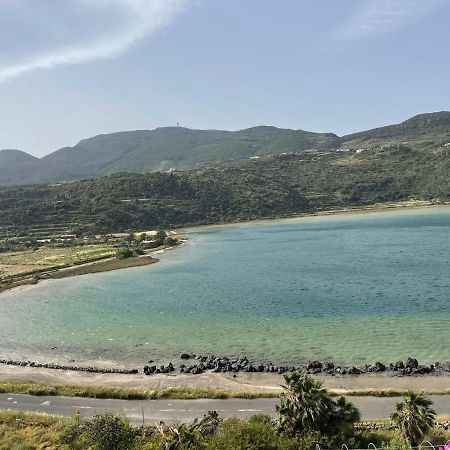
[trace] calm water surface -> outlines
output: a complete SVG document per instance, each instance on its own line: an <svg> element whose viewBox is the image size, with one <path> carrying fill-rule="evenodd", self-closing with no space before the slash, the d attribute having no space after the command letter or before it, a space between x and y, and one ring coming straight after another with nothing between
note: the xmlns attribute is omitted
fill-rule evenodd
<svg viewBox="0 0 450 450"><path fill-rule="evenodd" d="M426 363L450 360L450 208L428 209L302 219L225 227L192 233L188 244L162 255L161 262L151 266L45 282L33 287L0 295L0 356L32 359L141 365L150 359L165 362L185 351L231 355L244 353L258 360L286 363L297 363L310 359L329 359L342 363L352 363L399 360L411 355Z"/></svg>

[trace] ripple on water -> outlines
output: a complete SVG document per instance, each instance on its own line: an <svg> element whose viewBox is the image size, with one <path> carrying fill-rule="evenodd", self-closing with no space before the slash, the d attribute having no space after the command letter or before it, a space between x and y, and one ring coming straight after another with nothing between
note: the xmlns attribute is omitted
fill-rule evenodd
<svg viewBox="0 0 450 450"><path fill-rule="evenodd" d="M450 338L446 325L450 318L449 295L450 207L440 209L291 221L233 227L192 234L191 244L162 255L160 264L114 272L45 282L31 289L3 294L0 303L0 354L28 358L74 359L78 361L104 360L119 363L141 363L151 359L166 361L185 351L221 354L245 353L256 360L295 363L310 359L329 359L342 363L393 361L412 355L425 362L450 360Z"/></svg>

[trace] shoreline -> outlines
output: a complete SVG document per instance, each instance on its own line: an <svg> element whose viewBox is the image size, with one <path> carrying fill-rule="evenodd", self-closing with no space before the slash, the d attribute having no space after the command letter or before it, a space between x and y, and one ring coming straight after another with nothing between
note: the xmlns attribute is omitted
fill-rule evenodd
<svg viewBox="0 0 450 450"><path fill-rule="evenodd" d="M103 273L118 270L150 265L161 261L153 255L160 255L167 250L171 250L179 246L183 246L185 242L184 240L176 246L157 248L148 252L143 255L131 257L125 259L109 258L87 262L67 267L51 268L45 271L41 271L34 273L24 274L22 280L18 280L16 285L4 288L0 285L0 298L3 293L18 292L30 289L42 282L54 279L60 279L92 274Z"/></svg>
<svg viewBox="0 0 450 450"><path fill-rule="evenodd" d="M292 220L302 220L310 218L335 216L339 215L343 217L354 214L370 214L378 212L387 212L404 211L448 207L450 204L435 205L430 202L423 202L418 205L416 201L414 204L384 204L380 206L361 207L342 210L323 211L315 214L306 214L299 216L285 218L267 219L226 224L205 225L184 229L176 229L181 233L183 231L187 233L211 228L258 224L265 224L273 222ZM112 259L59 269L41 280L45 280L69 277L92 273L98 273L125 268L131 268L155 263L160 260L152 257L175 247L155 249L145 256L129 258L124 260L116 260ZM434 380L442 378L448 383L446 389L450 389L450 374L436 374L430 375L415 375L405 377L410 379L419 378ZM86 373L82 371L76 371L68 369L48 369L37 367L19 367L16 373L20 377L20 370L24 370L24 373L30 373L27 369L42 370L49 370L54 372L69 373ZM185 378L191 376L198 377L216 375L208 371L203 374L160 374L172 380L176 378L184 382ZM359 377L349 373L344 375L336 374L336 379L345 379L354 380ZM9 292L16 289L31 289L33 284L25 284L9 290ZM395 374L384 374L388 379L395 380L400 377ZM364 373L361 377L373 380L374 374ZM235 376L243 378L253 374L239 373ZM159 377L159 373L151 376L146 378ZM278 375L271 373L268 377L277 377ZM330 375L321 375L327 378L335 378ZM393 385L397 385L398 381L392 381ZM107 269L99 267L106 265ZM233 372L228 374L233 378ZM264 374L254 374L257 377ZM112 269L109 265L117 266ZM0 382L2 373L0 369ZM100 374L105 376L110 374ZM68 374L66 378L71 378Z"/></svg>
<svg viewBox="0 0 450 450"><path fill-rule="evenodd" d="M437 208L450 207L450 202L436 204L430 201L417 200L400 202L376 204L364 206L346 207L309 213L296 214L288 216L265 218L227 223L197 225L175 228L178 233L190 234L231 227L261 225L285 221L294 221L338 216L342 217L367 213L404 211ZM129 258L122 260L111 258L88 262L73 266L51 269L41 272L24 274L24 280L19 279L15 285L4 288L0 285L0 296L6 292L13 292L25 289L30 289L42 281L54 279L60 279L90 274L102 273L111 271L143 266L152 264L160 260L151 256L163 253L174 248L173 246L154 250L142 256ZM143 261L147 259L152 261ZM184 245L183 241L180 246Z"/></svg>
<svg viewBox="0 0 450 450"><path fill-rule="evenodd" d="M138 257L132 257L124 259L117 259L117 258L105 260L98 263L88 263L58 270L52 272L46 277L43 279L60 279L83 275L100 273L123 269L148 265L153 264L159 261L158 259L151 256L140 256Z"/></svg>
<svg viewBox="0 0 450 450"><path fill-rule="evenodd" d="M230 374L235 378L239 375L252 374L282 375L294 372L299 372L326 377L350 378L378 375L389 377L415 377L427 375L435 377L450 377L450 362L438 362L428 365L420 364L417 359L409 357L404 361L399 361L384 364L379 361L373 364L353 365L342 365L327 361L321 362L317 360L308 362L301 365L279 365L271 363L259 363L251 362L246 356L236 357L224 357L206 356L184 353L177 358L165 365L152 360L142 367L136 368L137 364L133 367L114 364L105 366L94 363L78 365L73 361L69 364L46 361L40 362L29 360L6 358L0 358L0 367L42 369L62 372L63 371L102 374L119 374L136 375L141 374L152 377L162 374L174 376L179 375L199 375L211 373Z"/></svg>
<svg viewBox="0 0 450 450"><path fill-rule="evenodd" d="M22 280L19 276L14 285L5 287L0 286L0 298L3 293L19 292L30 289L44 281L60 279L91 274L95 274L136 267L141 267L159 262L159 260L150 255L142 255L144 256L132 257L124 259L111 258L88 262L72 266L57 268L50 268L46 271L42 271L29 274L24 274Z"/></svg>
<svg viewBox="0 0 450 450"><path fill-rule="evenodd" d="M236 374L207 372L199 375L185 374L157 374L150 377L143 374L105 374L27 367L8 366L0 365L0 384L12 384L22 385L26 383L35 384L38 391L39 385L73 388L82 387L92 389L110 388L115 389L151 390L190 389L219 391L259 396L279 394L282 390L281 386L284 382L283 376L279 374L253 373L240 373ZM440 376L424 375L411 377L405 376L394 377L384 374L369 374L363 377L353 376L329 376L316 374L312 376L324 383L324 387L337 395L390 396L411 390L437 395L450 394L450 374Z"/></svg>
<svg viewBox="0 0 450 450"><path fill-rule="evenodd" d="M430 201L416 200L418 201L407 201L371 204L372 205L350 206L344 207L341 209L334 209L305 213L295 214L287 216L253 219L252 220L224 223L195 225L176 228L177 231L188 234L216 229L242 226L261 225L279 222L331 217L342 216L342 217L363 214L370 214L379 212L384 213L425 209L424 210L439 208L450 207L450 202L445 202L437 204Z"/></svg>

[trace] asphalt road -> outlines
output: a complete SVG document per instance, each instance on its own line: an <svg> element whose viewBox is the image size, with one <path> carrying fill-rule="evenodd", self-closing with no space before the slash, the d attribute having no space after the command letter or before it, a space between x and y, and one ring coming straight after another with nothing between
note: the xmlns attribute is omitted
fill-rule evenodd
<svg viewBox="0 0 450 450"><path fill-rule="evenodd" d="M90 399L66 397L48 397L7 394L0 394L0 410L27 411L38 412L58 415L71 416L79 409L82 417L88 418L98 413L109 411L116 412L122 411L133 422L137 424L142 423L143 413L146 422L150 423L162 421L169 423L192 420L197 417L201 417L211 410L216 410L221 417L235 417L245 418L257 414L267 414L274 416L277 399L236 399L214 400L207 399L199 400L126 400L100 399ZM392 412L400 398L354 397L349 398L361 411L363 419L388 418ZM434 403L434 407L438 415L450 415L450 395L429 396Z"/></svg>

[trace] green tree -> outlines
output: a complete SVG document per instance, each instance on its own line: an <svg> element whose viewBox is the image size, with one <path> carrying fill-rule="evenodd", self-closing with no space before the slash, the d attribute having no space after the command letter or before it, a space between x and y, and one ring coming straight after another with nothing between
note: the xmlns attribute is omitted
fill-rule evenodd
<svg viewBox="0 0 450 450"><path fill-rule="evenodd" d="M328 437L349 436L353 431L353 424L360 420L360 413L358 409L341 397L334 401L321 382L304 373L295 372L284 376L286 383L280 402L276 409L279 415L279 426L282 432L292 436L297 436L316 432Z"/></svg>
<svg viewBox="0 0 450 450"><path fill-rule="evenodd" d="M432 402L423 395L411 392L404 395L403 400L396 405L396 411L392 414L391 419L399 428L402 434L408 441L412 447L419 445L428 431L434 426L436 418L436 412L431 408Z"/></svg>
<svg viewBox="0 0 450 450"><path fill-rule="evenodd" d="M167 236L166 238L165 236L164 242L163 240L164 245L170 245L168 246L176 245L178 243L177 239L171 236Z"/></svg>
<svg viewBox="0 0 450 450"><path fill-rule="evenodd" d="M283 376L287 385L281 386L285 389L280 400L280 404L276 406L279 417L280 430L292 436L310 431L320 431L325 430L326 426L329 421L334 405L332 398L326 390L322 387L322 383L303 373L296 372Z"/></svg>
<svg viewBox="0 0 450 450"><path fill-rule="evenodd" d="M133 256L133 252L128 247L124 247L119 249L118 249L116 253L116 258L121 259L125 259Z"/></svg>
<svg viewBox="0 0 450 450"><path fill-rule="evenodd" d="M334 403L334 407L332 415L331 413L330 421L328 426L330 430L331 429L341 433L347 434L353 431L353 427L356 422L359 422L361 417L360 412L352 403L347 401L344 397L340 396Z"/></svg>
<svg viewBox="0 0 450 450"><path fill-rule="evenodd" d="M165 230L161 229L159 229L156 234L155 237L155 239L158 243L158 245L162 245L164 241L164 240L167 236L167 234Z"/></svg>

